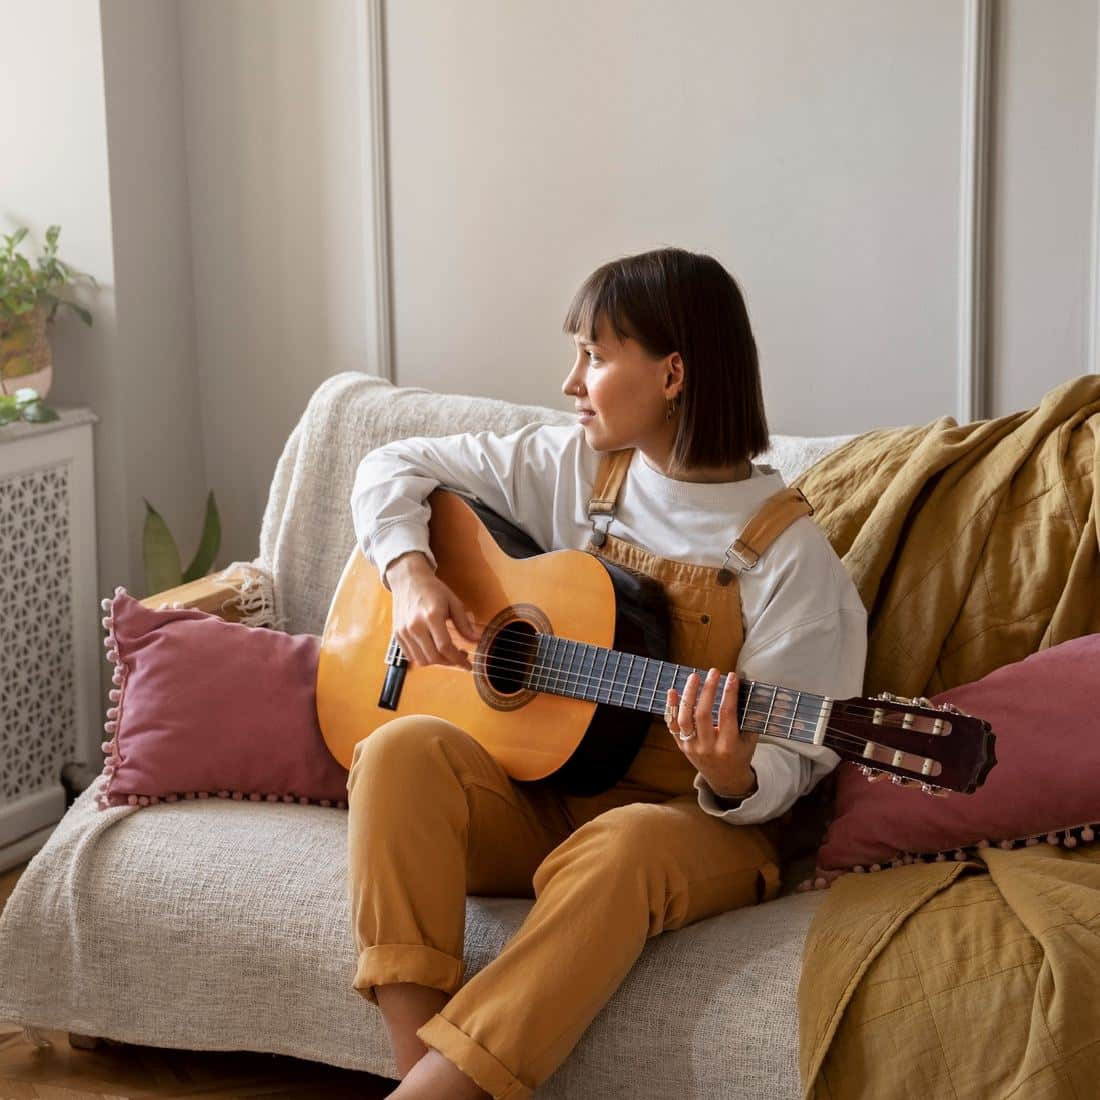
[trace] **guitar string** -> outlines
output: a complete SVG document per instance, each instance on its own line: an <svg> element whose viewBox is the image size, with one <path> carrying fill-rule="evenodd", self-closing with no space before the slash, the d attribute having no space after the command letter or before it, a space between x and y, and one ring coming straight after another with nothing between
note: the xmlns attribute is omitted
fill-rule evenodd
<svg viewBox="0 0 1100 1100"><path fill-rule="evenodd" d="M863 753L868 743L887 753L892 753L895 749L872 738L867 738L844 731L826 723L826 731L833 735L824 746L839 745L850 746L853 752L859 751L861 761L865 758L869 766L893 763L874 757L864 757ZM793 734L794 723L788 721L785 715L772 715L772 705L766 707L746 704L742 726L749 718L763 722L763 729L749 729L760 735L766 735L790 742L808 744L812 741L793 737L782 732L768 733L768 726L774 721L788 727ZM801 733L808 735L817 730L817 721L812 719L800 719L796 715L795 722L799 723ZM892 765L910 773L914 778L926 783L931 783L936 778L932 775L924 775L911 768L904 768L900 765ZM906 754L915 757L924 758L924 754L912 752ZM813 705L808 703L799 703L797 707ZM619 704L608 701L612 705L625 705L625 700ZM654 718L661 717L647 711ZM598 702L602 700L592 700Z"/></svg>
<svg viewBox="0 0 1100 1100"><path fill-rule="evenodd" d="M525 669L534 661L537 655L530 647L506 641L502 639L495 643L492 652L492 661L494 665L508 666ZM560 676L556 669L552 669L556 686L571 683L570 676L574 677L573 684L579 685L582 680L601 684L610 682L615 683L621 663L612 677L583 673L566 670ZM889 709L889 705L883 708L869 708L860 704L853 704L845 702L845 714L866 718L872 720L875 709ZM789 698L793 699L796 695L817 694L808 692L801 692L778 685L768 685L776 687L779 693L783 693ZM514 653L519 653L528 660L505 660L498 658L497 653L508 650ZM700 692L705 681L705 669L694 669L700 676ZM656 658L646 658L639 655L626 653L626 657L634 656L638 661L648 660L652 662ZM800 701L798 706L815 706L811 701ZM807 718L802 720L816 728L816 720ZM490 659L476 655L478 659L486 662ZM694 668L679 663L679 668ZM743 682L749 682L745 677L738 677ZM576 642L577 645L587 645L590 643ZM666 661L666 664L677 665L678 663ZM546 666L541 664L540 668L545 670ZM719 678L724 681L725 675ZM391 648L395 643L391 641ZM772 702L779 702L778 698Z"/></svg>
<svg viewBox="0 0 1100 1100"><path fill-rule="evenodd" d="M890 701L885 701L885 708L870 708L861 704L848 703L841 700L844 704L846 714L865 718L869 721L873 720L875 710L882 709L890 710ZM500 638L494 645L492 652L494 656L500 651L509 649L533 660L537 654L533 654L530 647L505 640ZM793 697L797 694L796 690L776 685L768 685L777 687L779 691ZM705 669L693 669L700 674L700 691L705 680ZM601 676L595 677L584 673L584 678L590 680L594 679L602 683L608 679ZM638 660L643 660L655 661L655 658L645 658L636 654L623 653L625 657L633 656ZM577 645L591 645L589 643L568 639L559 639L565 642L571 642ZM693 668L689 666L675 662L663 661L667 664L676 665L680 668ZM518 662L520 667L527 667L526 662ZM537 637L559 637L554 635L541 635ZM743 682L748 682L745 677L738 677ZM391 640L391 650L396 643ZM815 694L817 693L803 692L800 694ZM804 703L800 705L814 705L811 703ZM933 706L925 709L937 709ZM509 663L501 660L501 664ZM511 664L518 664L514 660ZM724 674L720 678L724 680ZM912 704L916 707L920 704ZM610 679L614 680L614 676Z"/></svg>
<svg viewBox="0 0 1100 1100"><path fill-rule="evenodd" d="M764 725L763 730L751 731L801 743L811 743L781 733L765 734L772 717L772 713L780 691L792 696L798 694L793 689L781 688L776 685L777 691L768 707L745 704L745 718L754 717L764 715ZM795 705L795 713L788 721L788 716L780 714L775 716L776 722L781 721L793 732L796 725L803 734L808 736L817 729L818 721L812 718L802 718L798 712L804 707L814 707L813 703L799 700ZM892 748L877 741L872 738L866 738L843 731L826 723L826 730L833 735L832 741L837 744L845 744L860 748L861 754L867 744L871 743L887 752L893 752ZM557 678L557 682L551 685L548 680L547 686L559 687L580 686L582 680L591 681L595 680L599 683L614 683L614 680L582 674L568 673ZM474 668L482 667L511 665L519 669L529 669L529 664L525 662L512 660L503 660L496 656L495 648L493 659L475 656ZM873 763L886 763L872 757L866 758ZM625 700L628 690L624 695L623 700L619 705L625 706ZM511 644L502 641L500 647ZM919 757L923 755L918 753L908 753ZM526 648L525 653L530 654L530 650ZM640 693L635 697L640 701ZM922 777L927 780L932 776ZM713 707L712 715L716 713ZM914 769L904 769L910 772Z"/></svg>

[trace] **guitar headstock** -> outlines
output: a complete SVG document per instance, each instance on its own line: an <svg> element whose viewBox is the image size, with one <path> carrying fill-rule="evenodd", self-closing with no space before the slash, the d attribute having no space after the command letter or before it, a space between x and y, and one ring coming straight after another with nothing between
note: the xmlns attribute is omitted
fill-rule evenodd
<svg viewBox="0 0 1100 1100"><path fill-rule="evenodd" d="M951 791L971 793L981 786L996 762L994 750L995 735L987 721L963 712L952 704L933 705L926 697L907 698L884 692L875 697L833 700L825 743L844 758L857 764L869 781L889 775L895 784L919 785L927 794L946 794Z"/></svg>

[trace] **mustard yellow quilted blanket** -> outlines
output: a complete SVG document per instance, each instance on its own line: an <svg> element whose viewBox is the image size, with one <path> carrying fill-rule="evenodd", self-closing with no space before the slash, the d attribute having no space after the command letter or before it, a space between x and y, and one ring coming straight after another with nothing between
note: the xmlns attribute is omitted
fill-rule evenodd
<svg viewBox="0 0 1100 1100"><path fill-rule="evenodd" d="M991 848L968 862L909 865L863 876L846 874L831 887L808 935L799 993L801 1069L807 1098L1051 1098L1100 1096L1100 844L1071 850L1044 845L1007 851ZM1049 391L1037 408L962 426L946 415L927 425L879 429L852 439L793 481L813 503L817 520L848 568L868 610L868 657L863 694L933 695L1071 638L1100 630L1100 375L1084 375Z"/></svg>

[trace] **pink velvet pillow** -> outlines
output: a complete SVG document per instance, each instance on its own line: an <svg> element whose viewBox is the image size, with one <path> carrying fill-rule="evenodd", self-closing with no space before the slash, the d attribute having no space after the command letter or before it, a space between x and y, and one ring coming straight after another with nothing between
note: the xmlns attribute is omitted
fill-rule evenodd
<svg viewBox="0 0 1100 1100"><path fill-rule="evenodd" d="M952 793L942 799L885 781L869 784L852 763L838 765L835 813L818 853L819 874L840 869L868 870L924 859L966 858L967 850L997 844L1006 848L1045 841L1070 846L1094 840L1100 825L1100 634L1088 634L1038 652L1016 663L998 668L978 681L950 689L931 698L933 704L951 702L965 712L989 720L994 734L996 763L982 786L973 794Z"/></svg>
<svg viewBox="0 0 1100 1100"><path fill-rule="evenodd" d="M113 598L104 600L107 657L115 667L105 730L113 737L102 745L106 758L96 804L101 808L210 797L308 803L345 808L348 772L329 752L317 722L315 692L320 637L236 624L197 609L148 609L119 586Z"/></svg>

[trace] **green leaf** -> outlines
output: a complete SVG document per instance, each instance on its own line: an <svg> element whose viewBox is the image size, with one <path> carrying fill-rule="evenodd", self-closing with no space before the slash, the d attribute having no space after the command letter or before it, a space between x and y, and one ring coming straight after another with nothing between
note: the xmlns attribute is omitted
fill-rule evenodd
<svg viewBox="0 0 1100 1100"><path fill-rule="evenodd" d="M60 416L56 411L39 400L25 405L22 412L25 421L38 423L59 420Z"/></svg>
<svg viewBox="0 0 1100 1100"><path fill-rule="evenodd" d="M93 322L90 312L85 308L71 302L66 302L77 314L86 325L92 326Z"/></svg>
<svg viewBox="0 0 1100 1100"><path fill-rule="evenodd" d="M178 551L174 540L165 522L158 512L143 498L147 509L143 533L143 557L147 597L182 584L182 576Z"/></svg>
<svg viewBox="0 0 1100 1100"><path fill-rule="evenodd" d="M3 426L20 418L19 410L14 407L14 405L0 404L0 426Z"/></svg>
<svg viewBox="0 0 1100 1100"><path fill-rule="evenodd" d="M213 565L220 543L220 519L212 489L208 494L203 532L194 557L183 575L183 581L191 581L206 576Z"/></svg>

